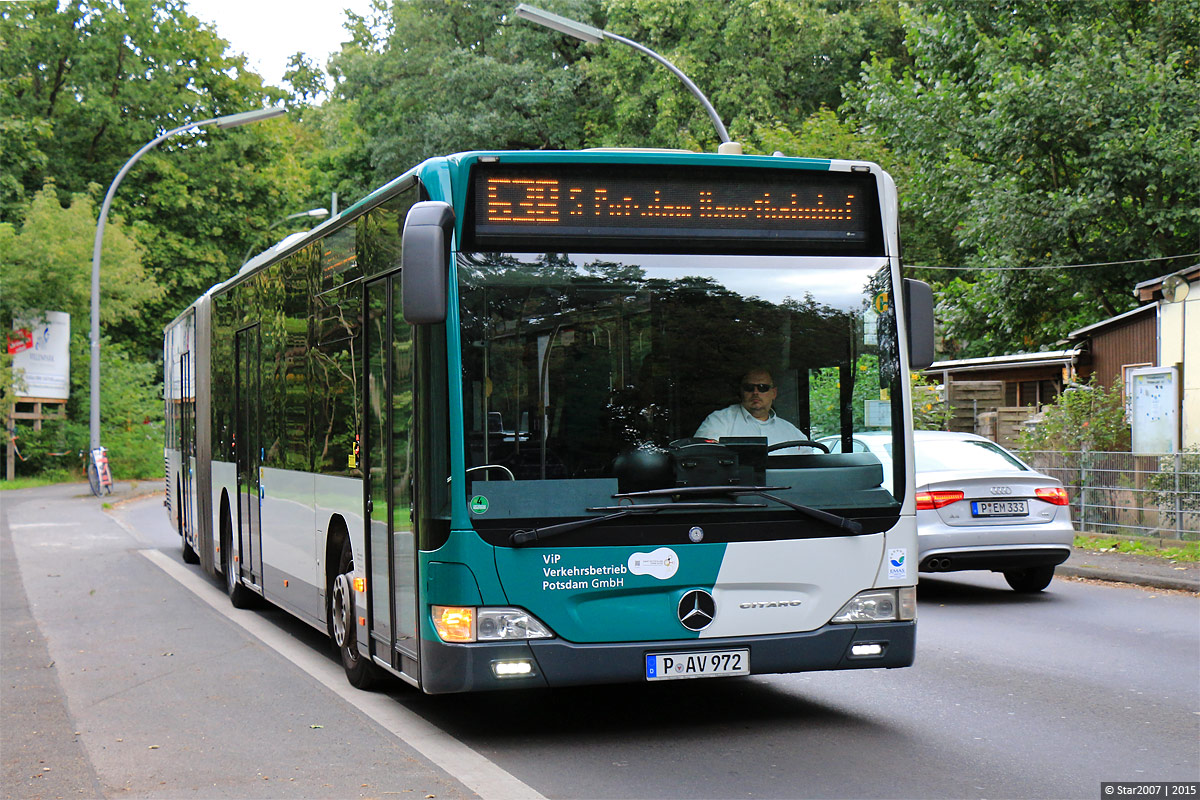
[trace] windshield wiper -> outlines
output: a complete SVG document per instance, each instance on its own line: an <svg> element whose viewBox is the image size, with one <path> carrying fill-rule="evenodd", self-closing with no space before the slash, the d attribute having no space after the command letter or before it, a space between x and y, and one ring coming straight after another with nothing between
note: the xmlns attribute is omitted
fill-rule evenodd
<svg viewBox="0 0 1200 800"><path fill-rule="evenodd" d="M733 502L693 502L691 503L661 503L597 507L588 507L586 511L593 512L609 511L614 512L604 516L587 518L538 528L516 531L509 538L510 545L517 546L540 541L568 532L600 523L632 515L656 513L665 510L705 510L715 508L763 508L766 504L749 504Z"/></svg>
<svg viewBox="0 0 1200 800"><path fill-rule="evenodd" d="M721 495L733 497L746 496L755 496L774 501L810 517L854 534L863 533L863 525L855 520L814 508L795 503L769 493L773 491L791 489L785 486L757 486L713 485L651 490L613 495L617 498L644 498L668 496L690 496ZM740 507L756 507L749 504L733 504Z"/></svg>

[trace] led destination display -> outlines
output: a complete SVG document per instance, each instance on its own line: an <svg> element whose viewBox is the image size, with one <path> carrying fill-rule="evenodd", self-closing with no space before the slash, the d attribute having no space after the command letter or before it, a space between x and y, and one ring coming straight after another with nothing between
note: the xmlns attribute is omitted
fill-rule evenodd
<svg viewBox="0 0 1200 800"><path fill-rule="evenodd" d="M608 166L602 170L576 165L480 165L472 173L474 246L506 245L518 240L585 240L595 245L607 240L609 249L619 249L617 240L672 241L676 247L680 239L711 243L739 241L750 249L790 244L808 252L814 248L840 254L879 252L882 238L875 177L869 173L855 173L768 169L750 171L637 165Z"/></svg>

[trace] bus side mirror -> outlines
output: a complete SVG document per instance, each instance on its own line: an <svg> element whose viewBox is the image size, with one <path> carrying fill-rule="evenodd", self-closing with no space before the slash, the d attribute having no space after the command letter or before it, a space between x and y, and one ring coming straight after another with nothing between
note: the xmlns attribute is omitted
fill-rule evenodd
<svg viewBox="0 0 1200 800"><path fill-rule="evenodd" d="M932 290L929 284L922 281L907 278L903 280L904 287L910 369L917 370L929 367L934 361L934 307Z"/></svg>
<svg viewBox="0 0 1200 800"><path fill-rule="evenodd" d="M413 325L442 323L446 320L450 261L450 244L454 222L454 211L448 203L434 201L423 201L412 205L405 220L402 241L402 266L401 279L403 303L403 316L406 322Z"/></svg>

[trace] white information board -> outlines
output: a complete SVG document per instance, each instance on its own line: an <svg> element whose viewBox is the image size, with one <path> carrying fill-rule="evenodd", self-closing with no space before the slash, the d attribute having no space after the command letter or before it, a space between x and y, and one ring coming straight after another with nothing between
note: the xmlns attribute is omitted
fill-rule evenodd
<svg viewBox="0 0 1200 800"><path fill-rule="evenodd" d="M14 330L9 339L9 351L13 356L13 379L14 393L18 399L69 399L70 355L70 315L63 312L26 311L14 315Z"/></svg>
<svg viewBox="0 0 1200 800"><path fill-rule="evenodd" d="M891 403L888 401L876 400L865 400L864 423L866 427L873 427L890 428L892 419L891 416Z"/></svg>
<svg viewBox="0 0 1200 800"><path fill-rule="evenodd" d="M1177 452L1179 448L1179 382L1176 367L1148 367L1129 370L1132 437L1132 451L1137 454L1156 454Z"/></svg>

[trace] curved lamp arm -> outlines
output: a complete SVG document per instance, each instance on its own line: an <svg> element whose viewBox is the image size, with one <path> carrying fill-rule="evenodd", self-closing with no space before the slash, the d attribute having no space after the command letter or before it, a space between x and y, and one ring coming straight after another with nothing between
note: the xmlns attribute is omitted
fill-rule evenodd
<svg viewBox="0 0 1200 800"><path fill-rule="evenodd" d="M221 129L230 128L279 116L287 112L285 108L273 107L213 118L187 124L168 131L143 146L126 162L109 186L100 211L94 242L92 264L90 354L90 449L95 451L100 445L100 261L103 235L107 217L116 189L134 164L146 153L168 138L186 131L214 123Z"/></svg>

